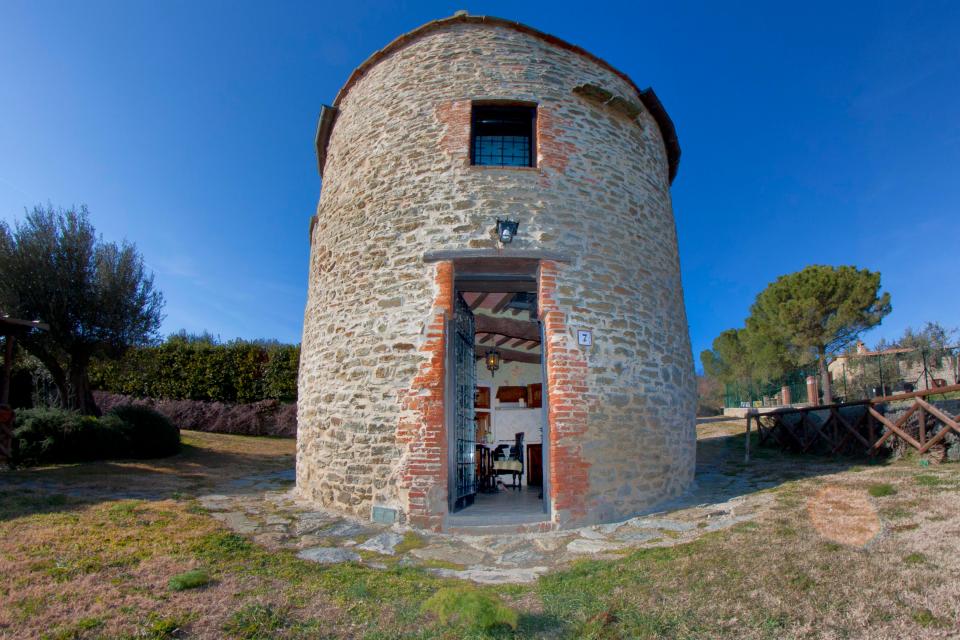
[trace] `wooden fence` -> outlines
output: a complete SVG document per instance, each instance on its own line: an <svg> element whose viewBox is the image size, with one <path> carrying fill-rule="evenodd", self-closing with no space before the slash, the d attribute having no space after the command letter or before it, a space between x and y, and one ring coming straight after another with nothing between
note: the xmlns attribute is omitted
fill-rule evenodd
<svg viewBox="0 0 960 640"><path fill-rule="evenodd" d="M951 431L960 436L960 415L953 416L927 401L929 396L960 392L960 385L943 387L855 402L797 408L784 408L762 413L754 411L746 415L746 430L745 459L749 461L751 428L755 423L761 445L771 443L779 445L781 449L798 453L825 453L837 455L878 455L883 448L897 444L914 449L921 455L930 453L935 449L945 451L944 440ZM890 403L900 403L913 401L904 411L885 411ZM901 441L894 444L891 439Z"/></svg>

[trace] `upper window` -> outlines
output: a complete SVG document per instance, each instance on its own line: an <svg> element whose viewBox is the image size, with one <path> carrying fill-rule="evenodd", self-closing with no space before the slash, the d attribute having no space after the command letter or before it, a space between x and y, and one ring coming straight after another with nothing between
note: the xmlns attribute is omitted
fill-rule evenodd
<svg viewBox="0 0 960 640"><path fill-rule="evenodd" d="M536 107L530 106L474 105L472 111L471 144L471 161L472 165L531 167L535 166L535 155L534 124Z"/></svg>

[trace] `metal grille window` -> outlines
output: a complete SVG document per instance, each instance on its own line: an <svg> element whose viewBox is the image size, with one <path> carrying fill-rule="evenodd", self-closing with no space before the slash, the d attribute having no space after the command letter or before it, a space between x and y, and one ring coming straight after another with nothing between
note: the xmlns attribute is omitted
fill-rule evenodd
<svg viewBox="0 0 960 640"><path fill-rule="evenodd" d="M473 165L531 167L535 166L534 123L536 108L528 106L496 106L474 105L472 113L471 159Z"/></svg>

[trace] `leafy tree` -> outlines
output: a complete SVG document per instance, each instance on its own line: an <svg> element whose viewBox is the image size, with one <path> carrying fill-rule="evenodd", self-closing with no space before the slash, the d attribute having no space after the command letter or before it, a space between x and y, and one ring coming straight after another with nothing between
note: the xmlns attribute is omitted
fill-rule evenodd
<svg viewBox="0 0 960 640"><path fill-rule="evenodd" d="M712 343L712 350L704 350L700 356L705 373L709 376L725 384L729 384L745 382L751 379L751 368L750 355L748 351L746 329L729 329L721 333Z"/></svg>
<svg viewBox="0 0 960 640"><path fill-rule="evenodd" d="M42 320L50 325L50 331L32 333L20 343L48 369L66 407L88 414L96 413L88 379L88 365L95 356L119 357L130 345L146 344L154 340L161 320L162 294L154 288L153 276L145 271L143 261L135 246L126 242L120 244L103 241L90 222L87 208L59 210L37 206L11 229L0 221L0 308L3 312L18 317Z"/></svg>
<svg viewBox="0 0 960 640"><path fill-rule="evenodd" d="M937 322L927 322L923 329L915 331L910 327L906 328L903 335L891 345L900 348L914 349L905 355L905 359L910 365L923 364L932 369L941 368L946 360L953 368L955 360L952 348L956 343L957 329L948 329Z"/></svg>
<svg viewBox="0 0 960 640"><path fill-rule="evenodd" d="M832 403L832 391L827 368L827 357L840 352L866 330L878 324L891 310L889 293L880 293L880 274L851 266L834 267L814 264L798 272L780 277L757 296L747 320L748 331L786 348L791 359L799 362L805 359L815 360L820 374L825 403Z"/></svg>
<svg viewBox="0 0 960 640"><path fill-rule="evenodd" d="M798 363L789 357L786 347L778 340L771 336L762 335L748 329L741 328L725 330L713 342L712 349L703 351L700 356L706 375L724 384L745 384L751 381L766 382L781 376L788 371L796 367Z"/></svg>

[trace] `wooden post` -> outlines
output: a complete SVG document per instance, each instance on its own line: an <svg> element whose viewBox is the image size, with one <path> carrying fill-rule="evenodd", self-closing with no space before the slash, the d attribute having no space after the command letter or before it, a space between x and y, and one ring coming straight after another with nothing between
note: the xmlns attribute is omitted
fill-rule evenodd
<svg viewBox="0 0 960 640"><path fill-rule="evenodd" d="M926 444L926 414L922 406L919 410L918 420L919 424L919 442L922 446Z"/></svg>
<svg viewBox="0 0 960 640"><path fill-rule="evenodd" d="M744 462L749 464L750 458L750 451L751 429L751 424L752 416L750 412L748 412L746 418L745 450Z"/></svg>

